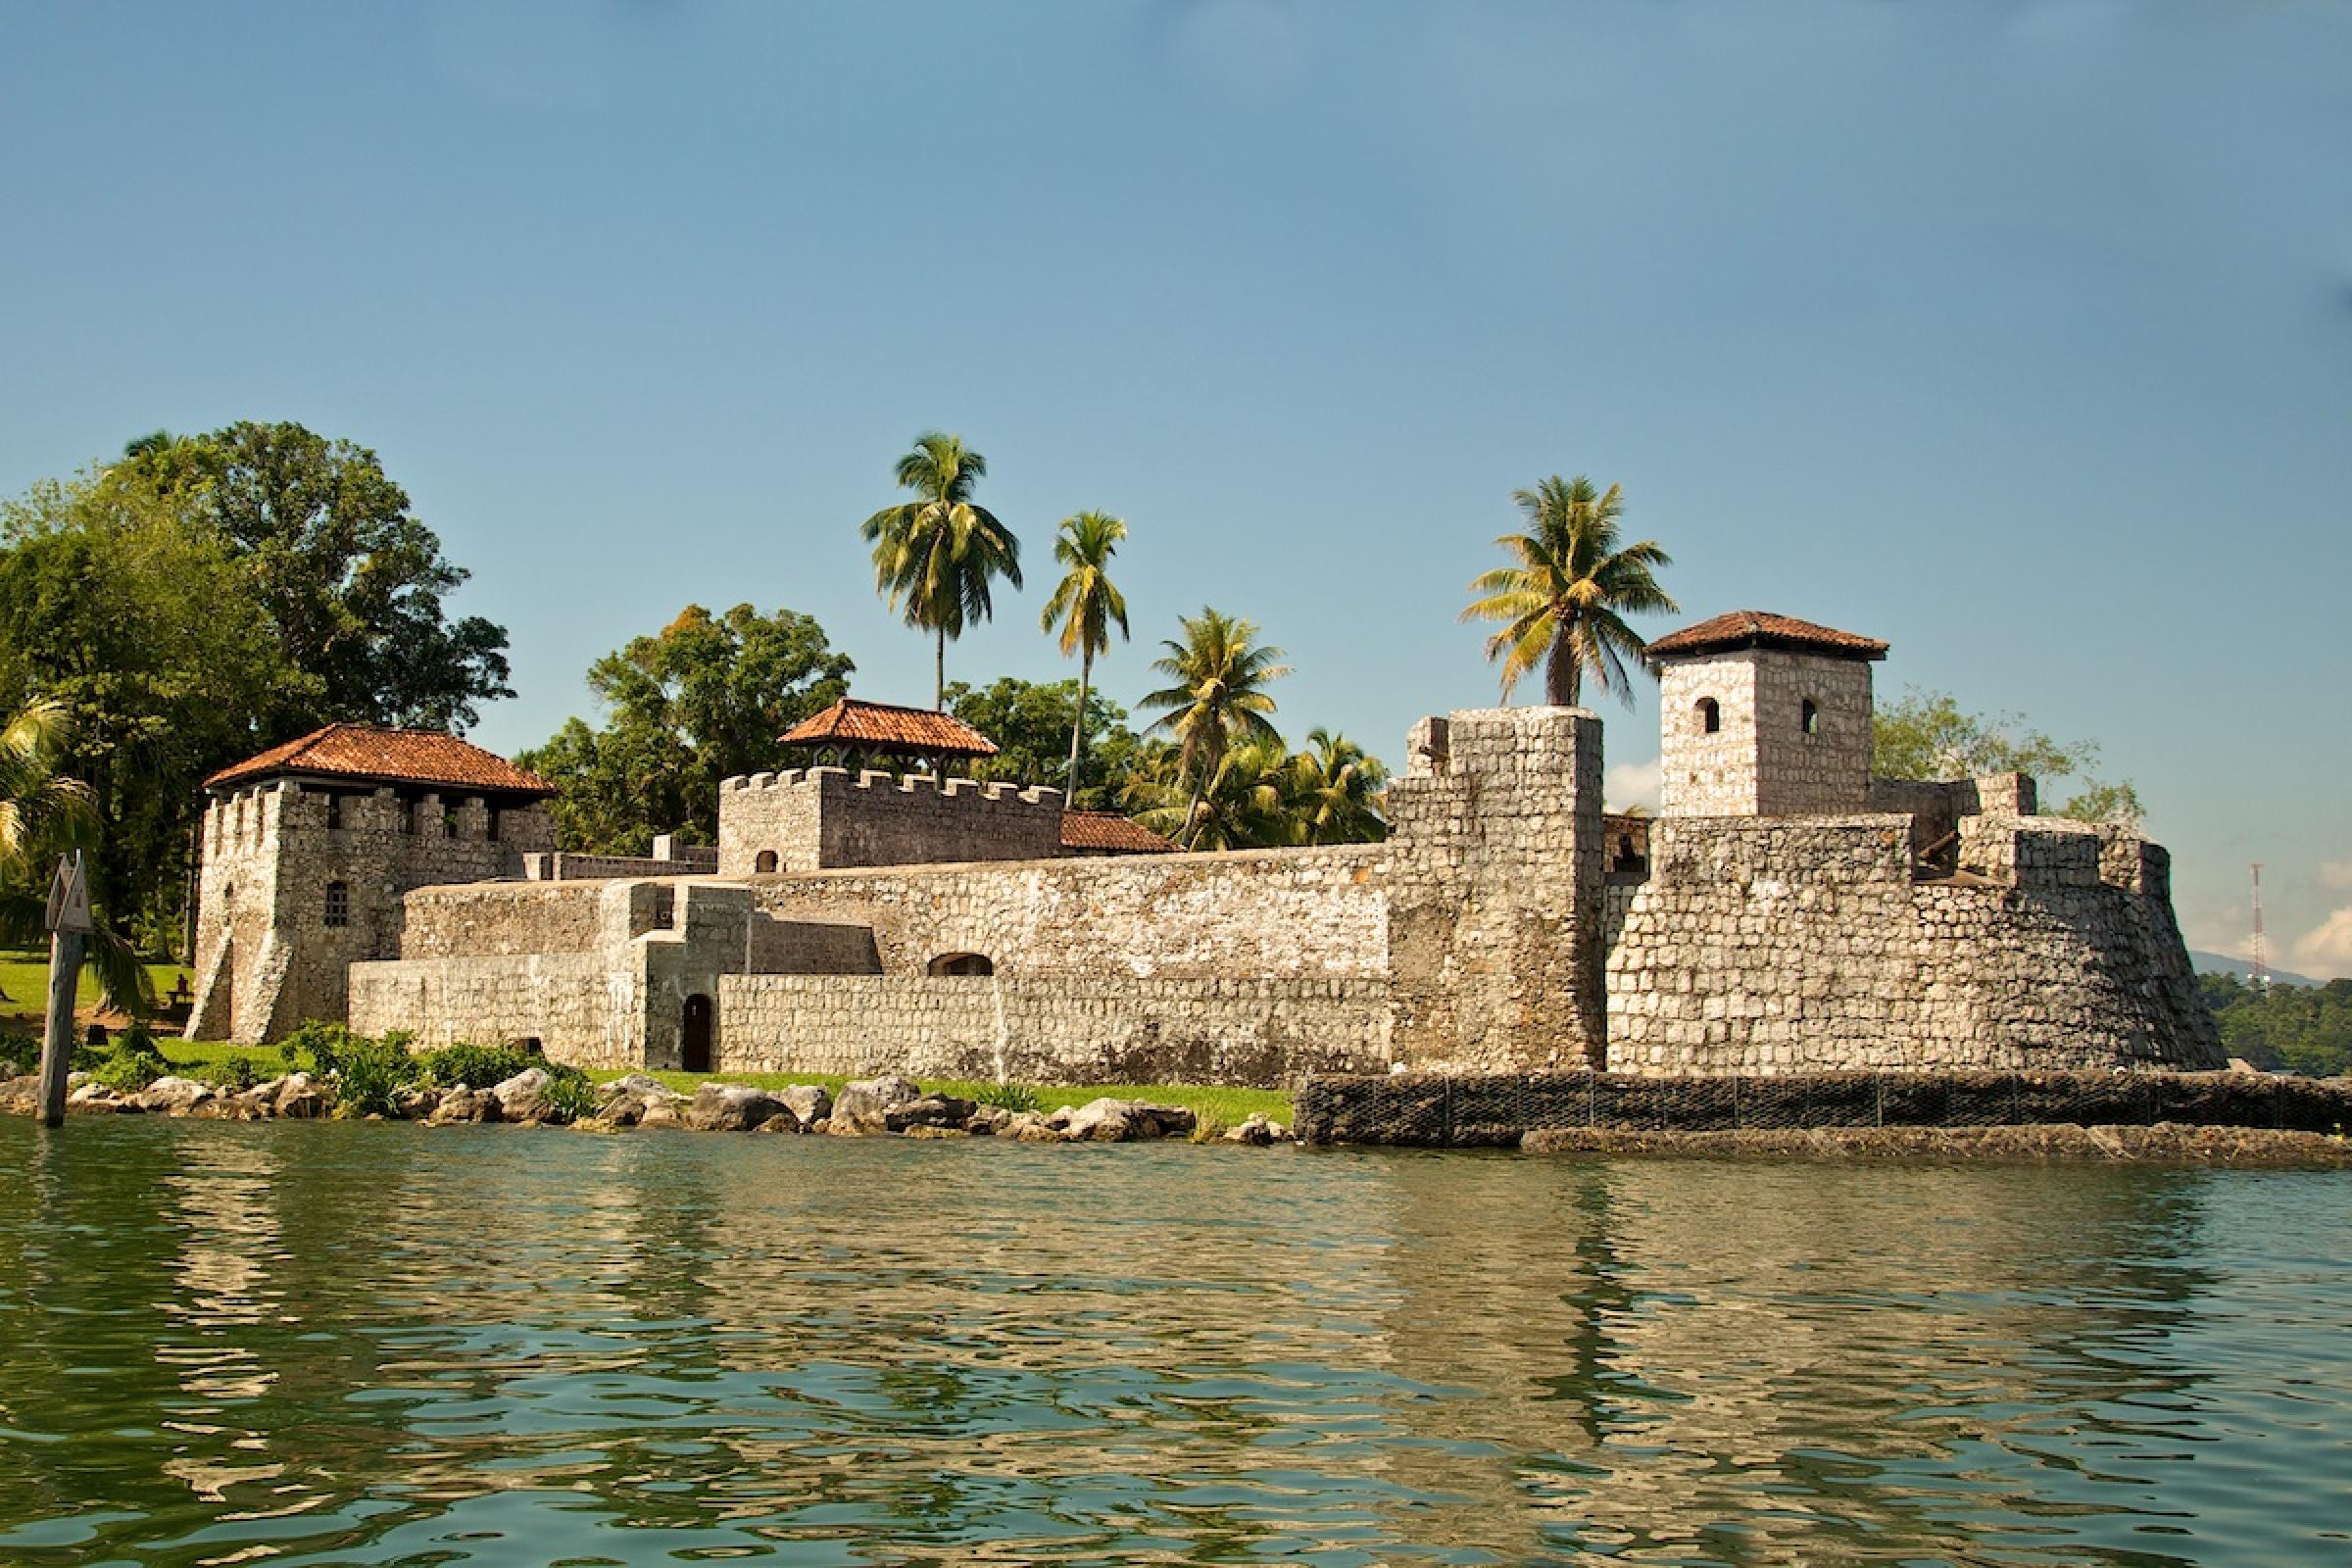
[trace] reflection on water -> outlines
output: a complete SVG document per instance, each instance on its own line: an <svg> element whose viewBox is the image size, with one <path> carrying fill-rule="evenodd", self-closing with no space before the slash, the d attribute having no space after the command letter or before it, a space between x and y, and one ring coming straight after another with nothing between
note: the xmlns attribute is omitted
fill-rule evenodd
<svg viewBox="0 0 2352 1568"><path fill-rule="evenodd" d="M2352 1188L2334 1175L1531 1160L1507 1156L1102 1149L133 1120L74 1121L61 1138L0 1120L0 1562L153 1564L634 1564L769 1558L798 1563L1083 1562L1544 1563L1593 1555L1645 1563L2270 1563L2352 1560L2341 1484L2352 1463Z"/></svg>

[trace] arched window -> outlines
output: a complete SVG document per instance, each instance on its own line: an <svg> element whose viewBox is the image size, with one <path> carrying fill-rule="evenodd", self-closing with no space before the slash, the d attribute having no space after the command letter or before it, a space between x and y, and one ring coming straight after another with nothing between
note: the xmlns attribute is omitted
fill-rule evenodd
<svg viewBox="0 0 2352 1568"><path fill-rule="evenodd" d="M323 925L329 928L346 928L350 924L348 890L346 882L338 880L325 884L323 900Z"/></svg>
<svg viewBox="0 0 2352 1568"><path fill-rule="evenodd" d="M779 862L777 853L772 850L763 850L758 853L755 862L755 871L760 873L771 873L777 871Z"/></svg>
<svg viewBox="0 0 2352 1568"><path fill-rule="evenodd" d="M1808 736L1819 734L1819 711L1816 703L1810 699L1802 701L1800 720L1802 732Z"/></svg>
<svg viewBox="0 0 2352 1568"><path fill-rule="evenodd" d="M993 960L983 955L968 953L940 955L928 964L928 973L933 976L989 976L994 974Z"/></svg>
<svg viewBox="0 0 2352 1568"><path fill-rule="evenodd" d="M1700 699L1696 705L1696 711L1701 732L1710 734L1719 732L1721 728L1720 709L1717 700L1710 697Z"/></svg>

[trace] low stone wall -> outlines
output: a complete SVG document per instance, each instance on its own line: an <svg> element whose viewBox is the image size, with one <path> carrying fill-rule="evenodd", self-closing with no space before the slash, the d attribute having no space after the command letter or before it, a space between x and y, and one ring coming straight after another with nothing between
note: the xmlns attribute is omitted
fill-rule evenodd
<svg viewBox="0 0 2352 1568"><path fill-rule="evenodd" d="M716 1069L864 1076L898 1070L919 1078L1038 1083L1200 1083L1282 1088L1312 1072L1381 1070L1387 1063L1388 1012L1386 984L1364 980L1191 980L1187 979L730 975L719 980Z"/></svg>
<svg viewBox="0 0 2352 1568"><path fill-rule="evenodd" d="M1311 1076L1297 1091L1296 1129L1302 1142L1438 1147L1515 1147L1530 1132L1588 1129L1690 1133L1844 1127L2187 1124L2336 1133L2352 1127L2352 1079L2312 1080L2269 1073L2097 1072L1813 1073L1775 1076L1664 1078L1611 1073L1343 1076Z"/></svg>
<svg viewBox="0 0 2352 1568"><path fill-rule="evenodd" d="M601 883L552 881L482 883L421 889L407 895L399 952L405 959L512 956L550 953L586 953L604 945Z"/></svg>
<svg viewBox="0 0 2352 1568"><path fill-rule="evenodd" d="M615 971L607 955L591 953L383 961L354 964L350 971L350 1026L359 1033L377 1036L397 1030L414 1034L420 1048L433 1049L461 1040L488 1044L535 1038L549 1058L584 1067L612 1068L638 1065L643 1051L635 1021L640 1013L635 979L626 969Z"/></svg>
<svg viewBox="0 0 2352 1568"><path fill-rule="evenodd" d="M838 870L753 880L754 896L760 910L781 920L869 925L882 973L919 976L939 956L969 953L987 956L1001 975L1062 975L1090 979L1220 977L1385 979L1389 962L1388 900L1376 873L1386 865L1384 846L1072 859L897 869Z"/></svg>

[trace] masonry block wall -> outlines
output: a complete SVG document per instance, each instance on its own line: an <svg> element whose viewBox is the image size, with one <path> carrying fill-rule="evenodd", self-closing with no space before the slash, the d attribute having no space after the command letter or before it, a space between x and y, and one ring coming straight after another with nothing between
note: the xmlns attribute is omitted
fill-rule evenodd
<svg viewBox="0 0 2352 1568"><path fill-rule="evenodd" d="M1667 662L1660 666L1662 816L1826 814L1865 810L1869 803L1873 702L1870 664L1856 660L1769 649L1753 649Z"/></svg>
<svg viewBox="0 0 2352 1568"><path fill-rule="evenodd" d="M260 1043L278 1039L308 1019L345 1016L347 965L399 952L404 892L429 883L473 881L515 874L522 855L552 849L553 825L540 806L494 808L482 798L382 788L333 788L281 779L251 786L210 802L202 827L204 855L199 886L196 997L187 1037Z"/></svg>
<svg viewBox="0 0 2352 1568"><path fill-rule="evenodd" d="M729 778L722 783L719 802L719 872L728 877L844 867L1047 858L1061 856L1062 794L1058 790L870 770L855 775L838 766Z"/></svg>
<svg viewBox="0 0 2352 1568"><path fill-rule="evenodd" d="M1497 1071L1596 1064L1605 1042L1600 945L1604 853L1600 723L1579 709L1537 708L1466 710L1421 721L1410 734L1407 770L1391 792L1389 972L1394 1011L1393 1046L1399 1059L1422 1065Z"/></svg>

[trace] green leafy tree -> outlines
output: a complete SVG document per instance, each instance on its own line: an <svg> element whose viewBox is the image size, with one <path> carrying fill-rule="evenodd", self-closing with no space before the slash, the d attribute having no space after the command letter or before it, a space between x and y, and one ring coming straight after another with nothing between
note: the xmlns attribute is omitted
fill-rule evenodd
<svg viewBox="0 0 2352 1568"><path fill-rule="evenodd" d="M1520 678L1541 663L1545 671L1546 701L1555 706L1576 706L1588 670L1603 690L1632 701L1626 659L1639 660L1647 644L1623 619L1626 614L1674 612L1680 608L1657 584L1653 573L1672 560L1653 540L1620 547L1622 492L1617 484L1599 494L1585 475L1566 481L1555 475L1514 495L1528 529L1496 539L1514 564L1483 573L1469 587L1479 597L1462 612L1461 619L1503 622L1486 644L1487 657L1501 663L1501 692L1506 703Z"/></svg>
<svg viewBox="0 0 2352 1568"><path fill-rule="evenodd" d="M2137 827L2145 812L2130 781L2104 781L2092 776L2100 754L2096 742L2058 742L2013 713L1977 714L1962 710L1951 695L1910 687L1901 699L1880 706L1874 714L1872 772L1889 779L1952 779L2014 771L2032 774L2044 786L2071 779L2073 792L2052 809L2056 815Z"/></svg>
<svg viewBox="0 0 2352 1568"><path fill-rule="evenodd" d="M871 545L877 589L910 625L932 631L936 638L936 704L943 711L946 704L945 650L970 624L992 618L992 581L1001 575L1016 588L1022 586L1018 539L994 514L971 500L977 480L986 474L985 459L956 436L934 431L918 435L913 449L899 460L895 472L899 486L915 492L918 500L877 511L860 525L861 537Z"/></svg>
<svg viewBox="0 0 2352 1568"><path fill-rule="evenodd" d="M1061 780L1065 738L1074 724L1081 684L1077 681L1035 683L1004 676L983 689L953 681L947 688L947 710L990 737L1001 748L997 756L972 763L971 774L983 780L1032 784ZM1128 712L1096 691L1085 694L1087 731L1094 739L1082 759L1077 786L1068 803L1077 808L1106 808L1115 803L1145 745L1128 725Z"/></svg>
<svg viewBox="0 0 2352 1568"><path fill-rule="evenodd" d="M115 927L151 952L172 951L182 939L203 778L290 732L320 691L317 680L286 665L250 573L202 515L180 499L112 484L95 474L69 481L43 481L17 500L0 503L0 710L12 711L43 699L61 704L73 720L63 770L88 787L103 830L90 860L93 900Z"/></svg>
<svg viewBox="0 0 2352 1568"><path fill-rule="evenodd" d="M1041 615L1041 627L1051 633L1058 626L1058 644L1064 657L1081 657L1081 675L1071 727L1066 793L1074 803L1079 790L1079 768L1093 661L1108 647L1110 628L1115 625L1122 639L1130 636L1124 596L1107 575L1108 561L1128 532L1124 520L1090 510L1063 519L1055 545L1055 557L1066 571Z"/></svg>
<svg viewBox="0 0 2352 1568"><path fill-rule="evenodd" d="M1179 771L1191 786L1196 810L1227 751L1235 743L1281 742L1270 716L1278 706L1266 687L1290 673L1281 649L1258 643L1255 623L1205 607L1200 616L1180 618L1181 638L1164 641L1166 655L1152 666L1172 682L1143 699L1145 708L1162 710L1151 728L1167 732L1176 742ZM1200 823L1188 813L1181 842L1192 847Z"/></svg>
<svg viewBox="0 0 2352 1568"><path fill-rule="evenodd" d="M2227 1052L2264 1069L2323 1077L2352 1073L2352 978L2339 978L2318 986L2276 984L2260 988L2231 975L2200 975L2201 998L2216 1018Z"/></svg>
<svg viewBox="0 0 2352 1568"><path fill-rule="evenodd" d="M639 637L591 665L586 682L607 716L600 728L573 717L544 746L517 758L559 790L552 808L563 843L590 853L642 855L658 833L676 832L687 843L715 839L717 787L723 778L791 764L777 738L794 724L846 696L854 663L832 648L815 618L786 609L764 616L746 603L717 615L692 604L657 635Z"/></svg>
<svg viewBox="0 0 2352 1568"><path fill-rule="evenodd" d="M1307 846L1380 841L1387 837L1388 823L1380 808L1390 778L1385 765L1341 734L1319 727L1309 731L1306 747L1290 759L1291 783L1285 805L1295 824L1294 841Z"/></svg>
<svg viewBox="0 0 2352 1568"><path fill-rule="evenodd" d="M45 913L51 875L63 854L96 844L100 826L97 798L86 784L61 771L74 726L63 704L39 700L0 721L0 946L34 949L46 942ZM109 1001L143 1017L153 1003L149 981L132 946L103 921L84 944L85 967L97 976Z"/></svg>
<svg viewBox="0 0 2352 1568"><path fill-rule="evenodd" d="M1217 851L1277 847L1298 842L1297 819L1292 801L1298 784L1293 758L1286 753L1278 736L1256 736L1225 746L1204 777L1196 778L1182 770L1140 778L1130 792L1130 808L1137 820L1167 838L1181 840L1189 850Z"/></svg>
<svg viewBox="0 0 2352 1568"><path fill-rule="evenodd" d="M463 731L478 720L478 703L511 695L505 629L478 615L448 620L444 602L469 575L447 560L435 532L414 515L408 494L386 474L375 453L346 440L329 440L297 423L245 421L201 436L176 438L160 431L130 442L109 482L181 500L207 518L249 570L288 664L317 679L318 691L297 722L355 720Z"/></svg>

